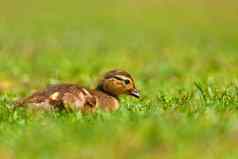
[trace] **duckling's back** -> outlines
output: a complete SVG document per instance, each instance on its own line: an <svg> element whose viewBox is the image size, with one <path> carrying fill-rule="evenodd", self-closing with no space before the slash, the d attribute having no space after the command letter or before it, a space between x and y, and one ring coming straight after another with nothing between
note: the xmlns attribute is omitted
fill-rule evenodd
<svg viewBox="0 0 238 159"><path fill-rule="evenodd" d="M85 88L79 86L75 84L60 84L56 85L53 85L43 90L35 92L31 96L27 97L24 99L17 101L17 106L24 106L29 107L35 109L44 109L48 110L57 109L62 109L62 108L75 110L88 111L92 111L95 109L96 105L96 98Z"/></svg>

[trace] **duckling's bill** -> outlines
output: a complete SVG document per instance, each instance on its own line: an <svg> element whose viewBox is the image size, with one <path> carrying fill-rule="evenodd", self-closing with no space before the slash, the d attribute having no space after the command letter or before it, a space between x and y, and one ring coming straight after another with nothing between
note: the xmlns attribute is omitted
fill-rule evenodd
<svg viewBox="0 0 238 159"><path fill-rule="evenodd" d="M131 96L138 98L140 98L140 94L138 90L137 89L133 89L130 93Z"/></svg>

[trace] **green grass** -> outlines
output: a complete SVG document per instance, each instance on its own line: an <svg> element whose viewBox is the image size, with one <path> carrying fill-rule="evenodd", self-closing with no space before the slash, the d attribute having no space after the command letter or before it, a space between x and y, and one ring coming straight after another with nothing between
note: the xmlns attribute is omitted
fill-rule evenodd
<svg viewBox="0 0 238 159"><path fill-rule="evenodd" d="M151 0L93 1L86 2L73 0L69 2L60 1L14 1L3 2L0 6L0 158L7 159L13 158L28 159L66 159L122 158L155 159L159 158L180 159L194 158L217 159L238 159L238 77L238 17L238 3L232 0L224 1L207 0L207 1L184 0L177 2L173 0L167 1L163 0L155 1ZM120 110L112 113L99 112L85 116L79 113L55 112L29 112L23 109L12 110L13 101L49 84L64 82L78 83L87 86L94 87L99 76L112 68L121 68L129 71L135 77L137 86L141 91L143 97L139 100L127 97L122 97Z"/></svg>

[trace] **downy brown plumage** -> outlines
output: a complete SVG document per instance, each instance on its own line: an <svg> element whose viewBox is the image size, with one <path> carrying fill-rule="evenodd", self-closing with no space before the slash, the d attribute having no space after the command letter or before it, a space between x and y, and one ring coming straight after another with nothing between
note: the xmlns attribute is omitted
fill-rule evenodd
<svg viewBox="0 0 238 159"><path fill-rule="evenodd" d="M140 96L138 90L136 89L134 81L131 75L125 71L119 70L114 70L107 72L104 76L99 82L95 89L88 89L80 86L76 84L61 84L50 86L44 90L38 91L34 93L30 96L23 99L17 101L17 106L28 107L34 109L40 109L49 110L60 109L73 110L85 112L94 112L96 109L98 107L106 111L113 111L119 109L119 96L125 94L133 96L137 98Z"/></svg>

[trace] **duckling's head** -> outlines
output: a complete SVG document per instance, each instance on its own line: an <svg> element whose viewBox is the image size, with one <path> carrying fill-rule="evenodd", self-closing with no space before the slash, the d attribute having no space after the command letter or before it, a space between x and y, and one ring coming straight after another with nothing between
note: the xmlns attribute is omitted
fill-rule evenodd
<svg viewBox="0 0 238 159"><path fill-rule="evenodd" d="M140 96L139 92L136 88L134 81L131 75L125 71L121 70L113 70L106 73L103 78L99 83L97 88L100 90L117 97L117 96L125 94L133 96L137 98L141 97Z"/></svg>

